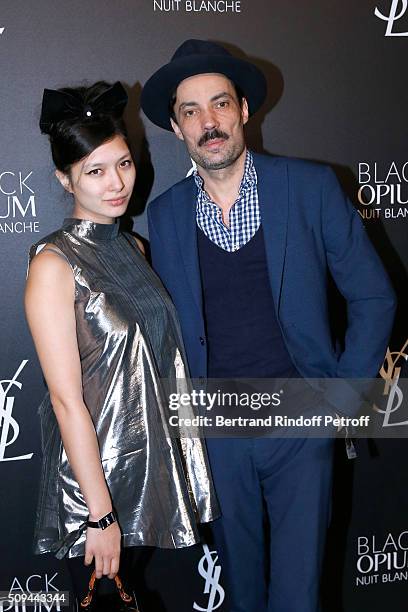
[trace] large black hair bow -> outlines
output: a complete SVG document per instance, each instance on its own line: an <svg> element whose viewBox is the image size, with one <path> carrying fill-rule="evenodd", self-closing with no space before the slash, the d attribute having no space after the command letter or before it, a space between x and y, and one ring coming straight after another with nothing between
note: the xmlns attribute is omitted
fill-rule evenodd
<svg viewBox="0 0 408 612"><path fill-rule="evenodd" d="M128 101L127 93L119 81L89 102L85 103L83 100L72 93L56 90L44 89L41 114L39 123L42 133L49 133L52 125L60 121L67 119L90 119L96 115L101 114L109 114L120 118Z"/></svg>

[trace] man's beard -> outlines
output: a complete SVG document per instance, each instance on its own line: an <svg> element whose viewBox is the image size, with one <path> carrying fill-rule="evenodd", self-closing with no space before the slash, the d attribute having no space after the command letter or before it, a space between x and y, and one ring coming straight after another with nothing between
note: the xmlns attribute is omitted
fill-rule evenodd
<svg viewBox="0 0 408 612"><path fill-rule="evenodd" d="M240 156L244 150L245 146L243 137L241 142L231 143L231 147L226 147L222 158L217 160L212 160L211 153L206 154L204 150L201 152L200 148L207 142L214 139L221 139L228 141L229 137L226 133L214 128L212 131L204 133L198 142L198 146L192 150L188 150L190 155L197 165L206 170L216 170L225 168L233 164Z"/></svg>

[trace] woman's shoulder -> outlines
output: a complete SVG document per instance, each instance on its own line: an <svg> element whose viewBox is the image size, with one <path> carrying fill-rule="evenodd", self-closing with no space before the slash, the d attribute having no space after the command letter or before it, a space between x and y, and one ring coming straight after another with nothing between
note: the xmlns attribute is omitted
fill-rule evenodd
<svg viewBox="0 0 408 612"><path fill-rule="evenodd" d="M30 247L29 254L27 277L34 281L38 282L42 279L47 282L52 283L57 287L62 283L64 284L72 273L72 268L68 258L62 249L63 241L61 241L62 229L60 228L48 234L40 239Z"/></svg>
<svg viewBox="0 0 408 612"><path fill-rule="evenodd" d="M59 248L58 246L62 232L62 228L60 228L50 233L36 241L29 249L29 259L30 261L46 247L44 246L54 246L56 250Z"/></svg>
<svg viewBox="0 0 408 612"><path fill-rule="evenodd" d="M68 275L72 276L72 272L71 267L67 258L64 254L54 243L46 241L39 244L33 253L33 255L30 259L28 273L33 278L44 277L48 283L52 283L58 285L65 280Z"/></svg>
<svg viewBox="0 0 408 612"><path fill-rule="evenodd" d="M55 248L52 243L45 243L45 246L34 256L29 265L27 272L27 280L25 290L25 305L27 313L34 313L43 312L48 316L51 312L53 317L57 313L65 315L74 304L76 292L73 272L62 252Z"/></svg>
<svg viewBox="0 0 408 612"><path fill-rule="evenodd" d="M145 246L141 238L133 233L127 232L123 232L123 234L127 239L134 247L135 245L144 257L146 253L146 251Z"/></svg>

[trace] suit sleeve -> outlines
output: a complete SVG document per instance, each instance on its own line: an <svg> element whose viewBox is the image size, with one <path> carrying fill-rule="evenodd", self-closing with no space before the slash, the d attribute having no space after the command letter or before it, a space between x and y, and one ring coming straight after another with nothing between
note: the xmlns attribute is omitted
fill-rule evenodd
<svg viewBox="0 0 408 612"><path fill-rule="evenodd" d="M154 218L154 214L152 211L153 207L151 202L147 209L148 228L150 247L151 252L152 266L155 271L160 275L160 271L158 270L159 264L159 255L161 248L160 240L155 225Z"/></svg>
<svg viewBox="0 0 408 612"><path fill-rule="evenodd" d="M383 361L392 328L396 304L395 294L379 257L370 241L358 212L342 192L334 173L330 168L326 168L322 193L322 228L328 265L334 281L347 302L347 326L344 351L338 361L337 378L372 378L376 376Z"/></svg>

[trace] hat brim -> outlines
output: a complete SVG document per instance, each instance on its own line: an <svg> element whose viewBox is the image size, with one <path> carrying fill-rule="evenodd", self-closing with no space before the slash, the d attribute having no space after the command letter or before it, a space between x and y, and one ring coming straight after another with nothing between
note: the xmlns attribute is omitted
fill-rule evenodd
<svg viewBox="0 0 408 612"><path fill-rule="evenodd" d="M227 55L206 55L195 54L173 60L161 68L150 77L143 88L141 98L141 107L148 118L155 124L167 130L172 130L170 121L169 106L170 97L175 88L185 79L196 75L208 73L218 73L224 75L236 84L242 91L248 103L250 115L254 114L260 107L265 100L267 89L265 76L257 67L249 62Z"/></svg>

